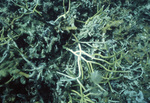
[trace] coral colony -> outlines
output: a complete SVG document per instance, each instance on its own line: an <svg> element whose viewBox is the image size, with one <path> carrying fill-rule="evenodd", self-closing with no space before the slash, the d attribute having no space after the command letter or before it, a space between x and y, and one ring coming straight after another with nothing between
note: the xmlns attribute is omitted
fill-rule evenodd
<svg viewBox="0 0 150 103"><path fill-rule="evenodd" d="M0 5L0 102L3 103L149 103L150 101L150 56L150 2L147 0L1 0Z"/></svg>

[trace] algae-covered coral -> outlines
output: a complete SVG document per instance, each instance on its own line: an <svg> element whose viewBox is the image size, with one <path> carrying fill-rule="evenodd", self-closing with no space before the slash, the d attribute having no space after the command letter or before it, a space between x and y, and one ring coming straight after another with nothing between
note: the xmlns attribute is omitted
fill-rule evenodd
<svg viewBox="0 0 150 103"><path fill-rule="evenodd" d="M139 0L135 1L129 0L52 0L1 0L0 5L0 82L0 101L3 103L68 103L130 103L146 103L150 102L150 79L150 72L149 68L150 64L150 23L149 25L150 19L150 5L148 0Z"/></svg>

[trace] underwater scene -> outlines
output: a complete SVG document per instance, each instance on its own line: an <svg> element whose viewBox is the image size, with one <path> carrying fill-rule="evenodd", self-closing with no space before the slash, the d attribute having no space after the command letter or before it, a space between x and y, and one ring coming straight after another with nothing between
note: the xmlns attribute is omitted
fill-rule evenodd
<svg viewBox="0 0 150 103"><path fill-rule="evenodd" d="M1 0L0 3L0 103L150 103L150 0Z"/></svg>

